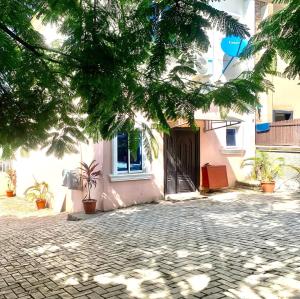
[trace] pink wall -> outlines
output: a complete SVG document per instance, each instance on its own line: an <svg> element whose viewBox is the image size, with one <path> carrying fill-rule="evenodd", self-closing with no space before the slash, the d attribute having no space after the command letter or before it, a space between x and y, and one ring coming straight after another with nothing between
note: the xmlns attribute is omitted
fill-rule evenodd
<svg viewBox="0 0 300 299"><path fill-rule="evenodd" d="M229 161L228 157L222 154L221 153L221 147L222 147L218 138L215 131L213 130L214 131L205 132L204 134L203 130L200 135L200 160L201 168L204 164L208 163L212 165L226 165L228 180L230 186L234 185L236 181L236 176L233 170Z"/></svg>
<svg viewBox="0 0 300 299"><path fill-rule="evenodd" d="M97 189L92 191L93 197L98 200L98 209L105 211L142 203L146 203L163 197L164 183L163 139L161 135L156 132L156 137L159 144L159 157L152 162L150 171L153 175L151 179L143 180L115 182L111 181L110 176L112 173L112 144L108 141L104 141L97 144L80 145L80 153L73 155L68 155L61 160L52 157L47 157L43 151L32 152L29 157L18 157L14 164L17 171L18 181L18 194L21 195L28 186L32 184L33 180L33 176L40 180L48 182L51 190L55 196L53 204L53 208L60 212L64 199L66 199L66 210L70 212L76 212L84 210L81 201L84 196L83 192L70 190L62 186L62 178L61 174L63 169L77 169L81 160L89 163L94 159L98 162L103 172L103 176L97 185ZM237 153L233 154L225 154L221 151L224 146L224 131L221 129L208 132L203 132L203 121L200 133L200 171L202 166L206 163L218 165L225 164L227 167L228 176L230 185L234 184L237 178L240 179L245 176L240 167L241 161L246 157L253 156L255 151L254 136L255 133L253 120L249 118L243 125L240 138L243 139L242 145L245 150L243 155Z"/></svg>
<svg viewBox="0 0 300 299"><path fill-rule="evenodd" d="M111 182L110 177L112 170L112 147L111 142L104 141L97 144L93 145L93 156L89 157L83 153L83 160L88 162L94 159L98 162L102 170L103 174L98 184L96 189L92 191L92 196L96 199L98 199L97 207L99 210L106 211L143 203L151 202L162 197L163 195L163 186L161 176L160 174L163 173L162 152L158 159L152 163L151 170L155 169L152 179L142 180L115 182ZM82 205L81 200L83 196L83 192L73 191L72 195L73 211L82 211Z"/></svg>
<svg viewBox="0 0 300 299"><path fill-rule="evenodd" d="M159 158L153 161L150 171L153 175L152 179L131 181L111 182L110 177L112 173L112 143L108 141L104 141L94 145L90 145L86 150L82 149L82 160L88 163L94 159L98 162L103 172L103 176L97 185L97 189L92 191L93 198L98 199L97 208L100 210L106 211L138 204L150 202L163 197L164 181L163 144L163 139L161 135L157 134L157 139L159 143ZM201 175L201 166L207 163L214 165L226 165L230 187L234 185L237 179L241 179L244 175L240 167L241 161L247 156L253 156L255 151L254 136L251 135L250 131L254 130L252 122L248 121L243 124L245 131L238 137L243 139L241 143L245 149L242 153L225 154L221 151L224 147L224 137L225 131L220 129L204 132L203 127L204 123L198 123L203 126L200 130L200 165L199 169ZM81 199L83 198L83 193L78 191L71 191L70 201L68 205L75 212L83 210Z"/></svg>
<svg viewBox="0 0 300 299"><path fill-rule="evenodd" d="M242 169L241 166L242 161L246 158L253 157L255 154L255 118L254 114L243 115L244 121L239 124L237 139L238 146L235 148L226 147L226 128L222 128L204 132L203 128L204 124L203 122L200 137L200 160L201 166L207 163L214 165L226 165L229 184L230 186L234 186L237 180L242 181L249 176L250 169Z"/></svg>

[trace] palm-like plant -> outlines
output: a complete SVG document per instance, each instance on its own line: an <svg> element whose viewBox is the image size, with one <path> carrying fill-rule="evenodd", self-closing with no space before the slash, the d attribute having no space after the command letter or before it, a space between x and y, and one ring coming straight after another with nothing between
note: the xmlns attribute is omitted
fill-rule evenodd
<svg viewBox="0 0 300 299"><path fill-rule="evenodd" d="M49 191L49 187L48 183L44 182L39 182L35 180L35 184L27 188L24 193L25 193L26 198L33 201L34 200L44 200L48 201L48 200L51 195L51 194Z"/></svg>
<svg viewBox="0 0 300 299"><path fill-rule="evenodd" d="M278 157L273 159L265 152L257 151L257 153L255 157L250 158L246 159L242 162L241 167L252 166L252 170L251 177L258 180L262 182L274 182L274 180L282 175L282 170L285 165L285 162L283 157Z"/></svg>
<svg viewBox="0 0 300 299"><path fill-rule="evenodd" d="M102 174L102 171L96 169L99 164L94 160L89 165L84 162L81 162L81 167L78 168L82 171L81 176L80 174L81 178L85 183L83 184L87 191L83 201L88 201L92 200L90 195L92 187L96 188L97 184L97 181Z"/></svg>

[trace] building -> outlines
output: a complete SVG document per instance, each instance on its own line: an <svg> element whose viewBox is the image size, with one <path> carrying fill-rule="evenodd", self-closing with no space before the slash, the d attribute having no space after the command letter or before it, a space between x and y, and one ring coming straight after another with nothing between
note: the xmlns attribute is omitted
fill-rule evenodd
<svg viewBox="0 0 300 299"><path fill-rule="evenodd" d="M142 142L135 158L129 153L127 135L120 133L111 141L103 141L97 144L80 145L80 154L66 156L62 161L46 156L43 151L29 153L29 157L23 157L19 154L13 164L17 172L17 193L21 195L32 182L34 177L39 181L47 181L53 193L53 208L59 211L63 207L68 211L79 211L83 209L81 202L83 195L82 190L71 190L62 186L62 171L76 170L81 160L89 163L94 159L98 162L102 170L103 174L96 188L93 192L93 198L98 199L98 210L109 210L141 203L149 202L171 193L193 192L201 190L201 167L206 164L226 165L229 185L233 186L237 180L243 180L248 173L240 168L242 160L255 154L255 113L239 115L230 111L225 119L220 117L220 110L216 107L212 107L208 113L196 112L195 116L199 131L195 132L188 128L184 120L171 123L172 129L169 136L164 135L154 132L159 145L159 157L150 163L145 155ZM204 58L207 64L206 68L199 70L199 80L225 81L237 76L244 70L250 70L253 66L253 61L241 61L236 57L224 72L230 58L224 54L221 48L221 41L225 36L219 32L213 31L208 34L211 38L211 47ZM231 14L241 22L246 23L253 34L255 24L254 20L255 2L251 0L229 0L224 3L213 3L218 8L224 10Z"/></svg>
<svg viewBox="0 0 300 299"><path fill-rule="evenodd" d="M270 123L279 121L300 119L300 90L299 79L291 80L282 75L283 72L286 65L283 60L278 57L277 62L277 75L268 75L267 79L274 85L274 91L270 90L266 93L260 95L260 102L261 106L256 118L257 123ZM269 0L256 0L255 3L256 29L260 22L284 7L284 4L276 4Z"/></svg>
<svg viewBox="0 0 300 299"><path fill-rule="evenodd" d="M267 78L273 85L274 89L260 95L259 100L261 105L256 116L257 129L256 136L256 140L257 150L263 151L268 153L270 157L275 159L279 157L284 158L287 165L291 165L295 167L300 167L300 86L298 80L291 80L282 75L286 66L285 62L277 56L276 75L268 75ZM299 190L300 186L300 178L298 173L289 167L285 167L282 176L277 179L277 189L286 191ZM268 0L256 0L255 7L256 29L260 22L284 7L284 4L276 4Z"/></svg>

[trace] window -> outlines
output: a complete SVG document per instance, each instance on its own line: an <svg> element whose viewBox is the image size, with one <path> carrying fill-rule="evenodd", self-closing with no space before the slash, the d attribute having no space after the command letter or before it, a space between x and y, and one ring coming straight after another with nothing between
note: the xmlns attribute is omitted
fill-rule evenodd
<svg viewBox="0 0 300 299"><path fill-rule="evenodd" d="M1 161L0 159L0 172L5 172L11 168L11 161Z"/></svg>
<svg viewBox="0 0 300 299"><path fill-rule="evenodd" d="M131 152L128 146L128 137L127 133L118 133L117 138L117 172L120 173L130 173L139 172L143 171L143 165L142 144L142 140L140 137L139 145L136 153L135 154Z"/></svg>
<svg viewBox="0 0 300 299"><path fill-rule="evenodd" d="M235 146L237 145L236 141L236 137L237 129L235 128L227 128L226 131L226 146Z"/></svg>
<svg viewBox="0 0 300 299"><path fill-rule="evenodd" d="M293 111L274 110L273 111L273 120L274 122L288 120L293 120Z"/></svg>
<svg viewBox="0 0 300 299"><path fill-rule="evenodd" d="M153 177L150 171L150 164L145 155L143 148L142 135L140 135L139 145L135 154L131 152L129 148L128 135L125 133L118 133L116 137L112 140L112 174L109 175L111 182L133 181L142 180L149 180Z"/></svg>

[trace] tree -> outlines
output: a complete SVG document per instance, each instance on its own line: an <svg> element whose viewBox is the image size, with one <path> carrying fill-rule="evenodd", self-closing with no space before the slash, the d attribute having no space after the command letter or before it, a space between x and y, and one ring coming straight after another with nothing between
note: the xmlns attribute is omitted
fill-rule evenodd
<svg viewBox="0 0 300 299"><path fill-rule="evenodd" d="M243 74L238 78L227 83L207 84L192 79L195 74L192 51L207 51L209 44L207 30L215 27L228 35L236 35L244 37L249 35L246 26L239 23L231 16L210 6L207 0L167 0L153 1L149 6L149 0L116 0L112 1L84 0L79 1L73 0L59 1L53 0L27 1L7 0L2 5L5 12L0 18L0 55L4 53L7 57L0 69L3 82L0 95L4 111L14 113L13 121L5 112L4 122L1 126L0 143L9 145L14 148L23 144L28 147L50 138L50 152L56 152L60 157L64 149L74 150L75 139L51 130L58 129L64 132L66 125L73 137L81 136L74 120L74 115L87 115L81 124L87 134L97 140L101 138L110 139L119 131L129 131L130 145L135 143L139 133L135 127L136 115L140 113L156 124L156 128L165 132L169 130L168 121L180 118L187 119L190 125L194 127L194 111L198 109L208 110L212 104L245 112L257 102L256 93L265 89L261 77L249 72ZM37 17L46 22L54 22L65 37L64 42L56 48L48 49L44 44L41 37L30 24L33 17ZM148 126L143 124L144 136L152 136ZM18 104L25 116L13 112ZM79 104L75 107L73 99L80 98ZM170 61L176 62L170 70ZM24 69L28 70L24 79ZM147 138L146 143L151 144Z"/></svg>
<svg viewBox="0 0 300 299"><path fill-rule="evenodd" d="M48 149L49 153L54 151L59 157L64 152L75 152L76 139L83 140L84 136L77 126L78 111L72 101L74 94L64 82L65 76L61 75L62 68L57 68L57 62L44 52L45 46L42 36L34 29L31 22L36 13L39 1L25 1L7 0L0 3L0 131L0 144L3 148L3 156L8 157L12 155L13 151L21 146L26 149L31 149L42 144L52 144Z"/></svg>
<svg viewBox="0 0 300 299"><path fill-rule="evenodd" d="M299 78L300 72L300 12L299 0L274 0L273 3L280 3L285 4L284 8L280 10L260 23L257 34L252 38L249 49L248 55L252 55L264 51L256 67L258 72L265 73L274 73L274 62L276 62L277 55L283 59L287 63L287 67L285 68L284 75L291 79Z"/></svg>

